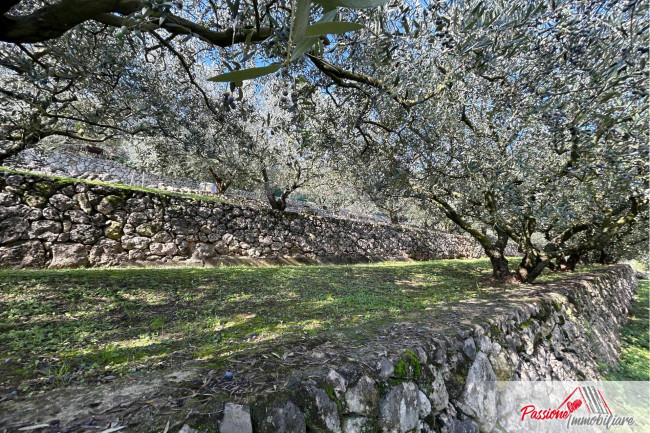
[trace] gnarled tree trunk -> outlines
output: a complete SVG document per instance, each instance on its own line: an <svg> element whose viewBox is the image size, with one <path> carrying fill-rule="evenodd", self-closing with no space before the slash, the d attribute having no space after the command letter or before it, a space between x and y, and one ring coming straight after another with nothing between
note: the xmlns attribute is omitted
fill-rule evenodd
<svg viewBox="0 0 650 433"><path fill-rule="evenodd" d="M547 267L550 260L547 256L541 255L534 251L529 251L524 254L516 273L516 278L523 283L532 283L543 271Z"/></svg>
<svg viewBox="0 0 650 433"><path fill-rule="evenodd" d="M216 192L223 195L231 185L232 181L228 181L217 175L211 167L208 168L208 169L215 183L216 187Z"/></svg>
<svg viewBox="0 0 650 433"><path fill-rule="evenodd" d="M524 229L520 239L520 251L523 251L524 255L520 263L515 275L518 280L524 283L532 283L543 271L548 265L551 258L546 254L539 251L533 244L531 238L533 233L535 232L536 222L535 218L529 217L524 217Z"/></svg>
<svg viewBox="0 0 650 433"><path fill-rule="evenodd" d="M599 264L611 264L616 260L603 249L600 249L598 253L598 257L596 261Z"/></svg>
<svg viewBox="0 0 650 433"><path fill-rule="evenodd" d="M286 209L287 205L286 201L286 197L283 192L282 196L276 197L273 192L274 191L267 191L267 198L272 209L276 210L283 211Z"/></svg>
<svg viewBox="0 0 650 433"><path fill-rule="evenodd" d="M510 275L508 264L508 260L504 257L503 251L492 250L488 253L492 268L492 278L497 279L503 279Z"/></svg>
<svg viewBox="0 0 650 433"><path fill-rule="evenodd" d="M508 240L508 236L507 232L497 225L495 229L497 233L497 238L496 242L492 242L490 238L486 234L472 226L468 221L464 220L451 204L442 198L430 192L427 197L430 200L439 205L445 216L470 235L482 246L485 252L490 259L492 267L492 278L498 280L502 280L509 276L510 272L508 266L508 262L505 256L505 250Z"/></svg>
<svg viewBox="0 0 650 433"><path fill-rule="evenodd" d="M566 261L566 270L570 272L576 271L575 270L575 268L577 264L580 260L580 255L576 253L572 253Z"/></svg>
<svg viewBox="0 0 650 433"><path fill-rule="evenodd" d="M497 239L492 248L487 248L486 252L491 261L492 269L492 277L495 279L503 279L510 275L510 271L508 265L508 261L505 256L505 250L508 240L508 234L497 226L496 229L497 235Z"/></svg>

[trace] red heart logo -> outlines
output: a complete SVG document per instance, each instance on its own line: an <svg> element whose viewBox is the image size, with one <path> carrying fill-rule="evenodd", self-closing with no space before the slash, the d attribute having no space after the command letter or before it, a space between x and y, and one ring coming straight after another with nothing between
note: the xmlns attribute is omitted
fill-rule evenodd
<svg viewBox="0 0 650 433"><path fill-rule="evenodd" d="M569 413L573 413L576 410L582 405L582 401L578 399L572 402L568 402L567 404L567 408L569 412Z"/></svg>

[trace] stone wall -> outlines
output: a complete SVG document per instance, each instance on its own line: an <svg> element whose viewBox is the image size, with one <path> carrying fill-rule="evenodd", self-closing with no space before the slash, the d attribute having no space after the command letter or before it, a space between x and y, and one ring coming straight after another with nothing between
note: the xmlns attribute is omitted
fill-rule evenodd
<svg viewBox="0 0 650 433"><path fill-rule="evenodd" d="M637 283L631 267L620 265L548 284L494 291L493 296L428 309L397 323L378 326L363 325L344 334L321 335L292 342L262 342L256 350L233 354L224 359L230 375L206 367L178 366L162 378L154 373L138 378L130 375L109 384L76 386L66 390L53 390L32 398L0 401L0 424L21 426L57 422L49 431L69 431L100 415L100 419L116 420L130 432L167 431L171 433L452 433L505 432L530 433L530 424L504 425L504 411L497 413L498 381L598 380L600 363L615 365L618 359L621 326L626 322ZM519 407L509 406L507 413L518 421ZM567 394L554 401L554 409Z"/></svg>
<svg viewBox="0 0 650 433"><path fill-rule="evenodd" d="M261 190L247 191L229 188L226 195L220 195L214 192L216 187L213 183L196 181L188 178L174 178L141 172L119 162L83 155L60 152L45 152L37 148L31 148L23 151L15 156L4 161L4 165L10 168L36 173L121 184L139 187L144 187L179 193L188 193L223 199L249 207L269 207L265 192ZM323 217L369 222L380 224L390 224L390 220L387 215L371 214L363 214L345 209L323 208L314 203L290 199L287 202L287 210L293 212L300 212L307 211Z"/></svg>
<svg viewBox="0 0 650 433"><path fill-rule="evenodd" d="M268 259L290 262L352 262L393 259L411 259L420 260L442 258L482 257L483 252L479 245L467 237L409 228L319 217L313 215L252 208L222 202L143 192L114 187L0 171L0 266L29 267L67 267L117 265L138 263L153 264L216 264L241 258Z"/></svg>
<svg viewBox="0 0 650 433"><path fill-rule="evenodd" d="M635 274L629 266L619 266L551 284L512 290L507 299L472 306L468 311L485 314L479 324L464 321L445 331L435 331L431 324L432 315L407 323L396 324L367 340L343 341L314 347L302 360L291 358L292 372L268 394L226 399L211 409L215 415L212 420L199 421L222 433L296 433L315 432L338 433L429 433L526 432L527 427L509 426L506 431L498 428L504 421L497 412L497 381L599 380L598 363L616 365L618 358L621 326L625 323L637 285ZM276 361L275 367L246 356L246 361L262 371L281 371L282 360ZM193 433L195 424L190 423L185 428ZM516 418L519 408L511 408ZM307 368L316 363L321 369Z"/></svg>

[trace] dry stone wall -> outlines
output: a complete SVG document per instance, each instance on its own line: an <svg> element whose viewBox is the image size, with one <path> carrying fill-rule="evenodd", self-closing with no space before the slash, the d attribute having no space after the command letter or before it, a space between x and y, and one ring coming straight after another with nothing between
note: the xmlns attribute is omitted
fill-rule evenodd
<svg viewBox="0 0 650 433"><path fill-rule="evenodd" d="M174 178L167 176L162 176L138 171L124 164L114 161L76 154L60 152L45 152L37 148L29 148L3 162L9 168L36 173L61 176L87 180L95 180L139 187L145 187L180 193L198 194L214 198L225 198L229 201L241 204L248 207L269 207L265 192L261 190L247 191L229 188L225 196L216 193L215 185L208 182L200 182L187 178ZM289 199L287 203L287 210L293 212L301 212L306 211L324 217L369 222L380 224L390 224L388 216L376 214L363 214L345 209L323 208L314 203Z"/></svg>
<svg viewBox="0 0 650 433"><path fill-rule="evenodd" d="M621 326L625 323L637 284L632 268L622 265L548 284L510 289L476 302L466 301L436 308L383 327L363 326L345 334L321 335L292 342L281 342L228 356L229 379L220 371L188 366L191 372L176 370L168 373L164 382L157 375L141 377L139 382L158 383L157 388L134 386L135 375L118 379L110 384L79 386L68 391L54 390L33 398L0 401L0 424L23 426L58 420L52 431L69 431L106 412L129 432L167 431L173 433L487 433L507 432L529 433L530 425L510 424L504 417L518 416L520 407L509 406L498 413L498 381L598 380L600 363L615 365L618 361Z"/></svg>
<svg viewBox="0 0 650 433"><path fill-rule="evenodd" d="M0 171L0 266L25 267L70 267L116 265L139 263L158 264L167 263L217 264L228 260L244 258L282 260L286 261L347 262L393 259L421 259L481 257L483 253L479 245L467 237L415 229L327 218L310 215L251 208L222 202L143 192L101 185Z"/></svg>
<svg viewBox="0 0 650 433"><path fill-rule="evenodd" d="M202 420L202 424L217 428L220 433L254 432L261 433L381 433L492 433L505 431L501 426L511 414L497 413L497 381L600 380L599 363L614 365L618 363L621 325L625 324L637 285L635 273L629 266L619 265L608 269L546 285L513 290L510 296L517 300L499 302L500 308L485 306L492 314L487 314L481 324L461 323L455 329L439 332L430 332L431 318L422 317L420 321L396 324L381 338L351 343L343 341L336 347L325 345L315 347L306 358L291 365L326 364L319 370L296 367L279 391L261 396L222 401L215 411L215 420ZM526 432L526 427L508 426L507 431ZM265 371L275 371L264 364Z"/></svg>

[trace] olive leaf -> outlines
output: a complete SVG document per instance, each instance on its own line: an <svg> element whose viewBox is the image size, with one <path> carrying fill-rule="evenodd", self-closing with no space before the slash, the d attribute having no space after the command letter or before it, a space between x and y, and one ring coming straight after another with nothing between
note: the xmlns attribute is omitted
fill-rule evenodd
<svg viewBox="0 0 650 433"><path fill-rule="evenodd" d="M330 22L316 23L307 27L305 34L307 36L317 36L325 34L339 34L344 33L350 31L356 31L365 27L361 24L349 22Z"/></svg>
<svg viewBox="0 0 650 433"><path fill-rule="evenodd" d="M312 47L318 40L318 34L311 36L307 35L299 42L298 42L292 55L290 61L292 62L296 60L305 53L309 51ZM306 29L306 33L309 32L309 28L316 25L328 23L332 21L337 13L336 8L325 11L323 15L319 21Z"/></svg>
<svg viewBox="0 0 650 433"><path fill-rule="evenodd" d="M297 2L293 24L293 41L297 43L305 36L305 32L309 23L311 2L310 0L298 0Z"/></svg>
<svg viewBox="0 0 650 433"><path fill-rule="evenodd" d="M374 7L380 6L388 2L388 0L315 0L315 2L327 8L339 7L343 7L355 9L369 8Z"/></svg>
<svg viewBox="0 0 650 433"><path fill-rule="evenodd" d="M276 63L267 66L247 69L230 72L222 74L209 78L208 81L223 82L231 82L242 81L256 78L273 73L279 69L283 64Z"/></svg>
<svg viewBox="0 0 650 433"><path fill-rule="evenodd" d="M318 41L319 37L317 36L310 36L308 37L304 37L296 46L294 52L291 57L291 62L296 60L305 53L309 51L316 42Z"/></svg>

